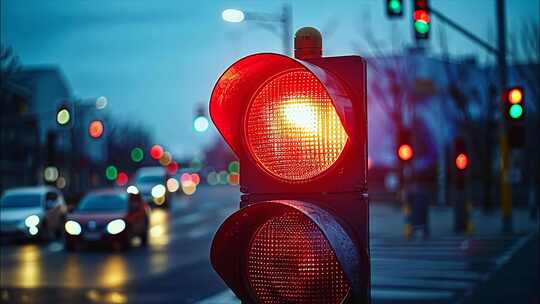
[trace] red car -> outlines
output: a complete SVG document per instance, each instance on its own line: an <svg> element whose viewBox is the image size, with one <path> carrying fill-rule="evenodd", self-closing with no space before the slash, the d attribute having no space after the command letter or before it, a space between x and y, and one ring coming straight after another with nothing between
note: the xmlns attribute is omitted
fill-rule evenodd
<svg viewBox="0 0 540 304"><path fill-rule="evenodd" d="M89 193L84 197L73 212L69 213L64 226L65 234L65 249L68 251L73 251L81 245L92 243L110 245L122 248L128 248L133 237L139 236L143 246L147 246L150 208L141 198L139 194L129 194L124 191L118 190L102 190Z"/></svg>

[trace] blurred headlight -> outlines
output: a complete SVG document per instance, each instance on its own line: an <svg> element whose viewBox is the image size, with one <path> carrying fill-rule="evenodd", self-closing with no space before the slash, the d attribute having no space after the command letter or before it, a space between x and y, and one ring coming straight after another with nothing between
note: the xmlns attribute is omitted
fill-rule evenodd
<svg viewBox="0 0 540 304"><path fill-rule="evenodd" d="M165 195L166 193L166 189L164 185L160 184L158 184L153 187L151 191L151 195L155 198L161 197Z"/></svg>
<svg viewBox="0 0 540 304"><path fill-rule="evenodd" d="M35 215L29 215L25 220L25 225L30 228L30 227L34 227L38 225L40 221L40 220L39 216Z"/></svg>
<svg viewBox="0 0 540 304"><path fill-rule="evenodd" d="M29 226L29 231L30 235L32 235L33 236L38 234L39 230L36 226L31 226L30 228Z"/></svg>
<svg viewBox="0 0 540 304"><path fill-rule="evenodd" d="M139 191L137 187L133 185L129 185L131 186L128 186L126 190L128 192L126 193L137 195L135 194L139 194Z"/></svg>
<svg viewBox="0 0 540 304"><path fill-rule="evenodd" d="M65 230L68 234L73 235L80 235L80 234L82 230L80 224L75 221L71 220L70 220L65 223Z"/></svg>
<svg viewBox="0 0 540 304"><path fill-rule="evenodd" d="M117 234L121 232L125 229L126 225L124 220L120 219L116 219L108 223L106 228L108 233L113 234Z"/></svg>

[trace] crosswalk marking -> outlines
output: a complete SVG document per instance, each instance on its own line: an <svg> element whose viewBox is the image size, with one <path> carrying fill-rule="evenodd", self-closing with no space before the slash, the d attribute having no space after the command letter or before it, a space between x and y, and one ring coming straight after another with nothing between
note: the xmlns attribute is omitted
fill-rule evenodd
<svg viewBox="0 0 540 304"><path fill-rule="evenodd" d="M496 269L499 263L505 263L521 245L528 241L528 236L515 237L501 236L482 236L470 239L460 236L449 236L436 239L421 241L406 241L397 237L374 237L371 241L371 263L372 283L371 294L373 302L394 303L417 301L422 301L432 303L450 303L461 298ZM203 304L240 303L229 289L196 303Z"/></svg>

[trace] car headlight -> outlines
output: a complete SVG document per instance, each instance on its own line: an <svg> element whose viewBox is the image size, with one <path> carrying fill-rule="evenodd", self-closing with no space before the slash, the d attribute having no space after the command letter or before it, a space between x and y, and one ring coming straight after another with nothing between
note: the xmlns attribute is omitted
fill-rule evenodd
<svg viewBox="0 0 540 304"><path fill-rule="evenodd" d="M125 221L121 219L117 219L108 223L106 229L109 234L116 234L120 233L125 229L126 225Z"/></svg>
<svg viewBox="0 0 540 304"><path fill-rule="evenodd" d="M39 224L40 220L39 216L34 214L27 217L24 222L25 224L28 228L37 226Z"/></svg>
<svg viewBox="0 0 540 304"><path fill-rule="evenodd" d="M79 223L75 221L71 220L68 220L65 224L65 230L68 234L73 235L80 235L82 230L82 229Z"/></svg>
<svg viewBox="0 0 540 304"><path fill-rule="evenodd" d="M164 185L160 184L157 184L159 185L155 185L151 190L151 193L152 197L156 198L164 196L166 193L166 189Z"/></svg>

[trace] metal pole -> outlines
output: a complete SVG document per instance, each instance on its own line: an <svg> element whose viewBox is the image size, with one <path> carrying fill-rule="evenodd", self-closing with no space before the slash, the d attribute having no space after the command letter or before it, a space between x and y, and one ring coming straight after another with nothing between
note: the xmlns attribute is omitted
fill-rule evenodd
<svg viewBox="0 0 540 304"><path fill-rule="evenodd" d="M285 55L289 56L293 56L291 44L292 40L292 9L290 5L288 4L284 4L283 7L282 16L281 21L283 29L282 28L283 34L282 32L283 46L283 51Z"/></svg>
<svg viewBox="0 0 540 304"><path fill-rule="evenodd" d="M508 178L509 164L509 149L504 116L501 114L500 125L500 153L501 161L500 184L500 191L502 223L502 228L503 232L512 232L512 200L511 189ZM498 41L498 48L497 61L499 69L499 97L507 85L506 43L505 0L496 0L496 6ZM502 114L502 103L498 103Z"/></svg>

